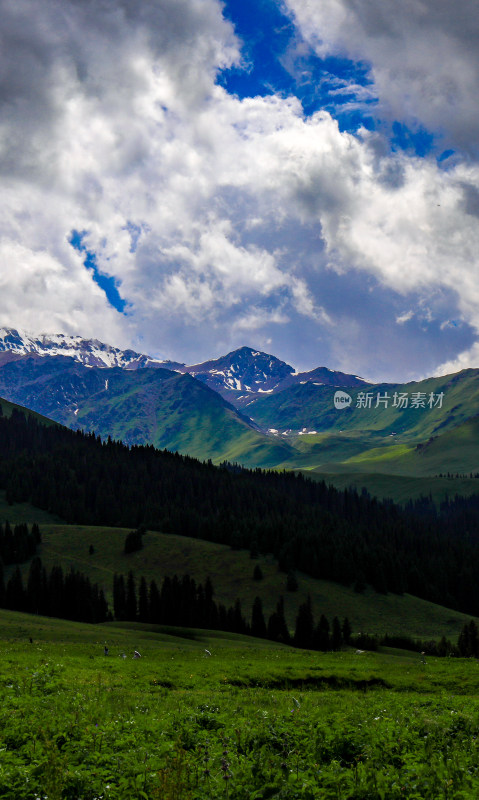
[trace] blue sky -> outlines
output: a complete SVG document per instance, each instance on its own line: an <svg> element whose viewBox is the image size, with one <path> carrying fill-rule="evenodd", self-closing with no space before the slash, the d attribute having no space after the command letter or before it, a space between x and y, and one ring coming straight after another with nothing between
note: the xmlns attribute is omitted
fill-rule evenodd
<svg viewBox="0 0 479 800"><path fill-rule="evenodd" d="M302 370L323 365L376 379L407 379L479 365L479 231L479 117L476 98L479 75L479 9L474 0L412 0L406 6L393 0L255 0L148 0L140 5L132 0L83 0L26 0L20 5L0 0L2 69L0 73L0 166L2 178L0 323L38 333L74 333L192 364L246 344L275 354Z"/></svg>
<svg viewBox="0 0 479 800"><path fill-rule="evenodd" d="M291 17L280 3L269 0L237 2L230 0L224 4L224 16L232 22L237 36L241 39L242 64L224 71L217 80L227 91L237 95L241 98L276 94L296 96L300 99L305 115L310 115L321 109L329 109L338 121L341 129L355 132L360 125L374 130L374 107L376 100L373 96L353 111L345 108L349 103L355 100L355 90L343 95L333 94L338 81L364 87L371 85L367 66L345 58L331 57L320 58L301 36Z"/></svg>
<svg viewBox="0 0 479 800"><path fill-rule="evenodd" d="M126 301L121 297L118 286L118 282L115 278L104 273L99 270L96 256L94 252L89 250L84 243L87 232L85 231L81 232L73 230L70 237L70 243L75 250L82 254L83 262L84 266L90 273L93 279L104 292L109 304L120 313L125 313L126 305Z"/></svg>

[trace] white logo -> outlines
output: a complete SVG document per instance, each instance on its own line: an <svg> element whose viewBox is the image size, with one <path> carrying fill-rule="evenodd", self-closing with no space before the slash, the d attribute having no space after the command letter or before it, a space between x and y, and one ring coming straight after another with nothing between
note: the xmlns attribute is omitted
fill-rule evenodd
<svg viewBox="0 0 479 800"><path fill-rule="evenodd" d="M334 397L334 405L336 409L344 409L350 406L352 402L352 399L350 395L342 391L336 391Z"/></svg>

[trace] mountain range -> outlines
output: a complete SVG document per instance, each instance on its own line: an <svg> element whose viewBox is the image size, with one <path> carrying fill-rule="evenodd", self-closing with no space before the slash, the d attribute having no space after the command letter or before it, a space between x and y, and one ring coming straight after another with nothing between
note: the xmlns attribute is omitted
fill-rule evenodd
<svg viewBox="0 0 479 800"><path fill-rule="evenodd" d="M149 443L204 459L236 461L249 466L299 468L328 473L380 473L425 476L443 472L478 472L479 414L479 370L471 369L454 374L403 384L369 384L361 378L322 366L303 373L272 355L244 346L220 358L193 365L159 360L132 350L123 351L98 341L63 335L34 337L12 329L0 329L0 396L70 427L92 430L104 437L118 438L131 445Z"/></svg>
<svg viewBox="0 0 479 800"><path fill-rule="evenodd" d="M130 350L123 351L94 339L84 339L79 336L69 336L64 334L35 336L13 329L2 328L0 332L0 365L27 356L35 358L48 356L52 358L60 356L69 357L86 367L110 368L117 367L129 370L135 370L147 367L163 368L190 375L209 386L235 405L240 406L265 393L271 393L293 385L315 382L319 385L341 386L348 387L359 386L365 383L362 378L322 367L307 372L297 373L292 366L271 355L246 347L242 347L219 358L193 365L166 360L161 360Z"/></svg>

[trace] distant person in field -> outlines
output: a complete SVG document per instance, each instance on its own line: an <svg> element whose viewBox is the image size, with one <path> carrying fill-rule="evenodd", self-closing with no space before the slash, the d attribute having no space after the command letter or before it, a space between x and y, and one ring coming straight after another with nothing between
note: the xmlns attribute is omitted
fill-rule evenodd
<svg viewBox="0 0 479 800"><path fill-rule="evenodd" d="M109 649L105 644L104 649L104 655L107 656L109 655Z"/></svg>

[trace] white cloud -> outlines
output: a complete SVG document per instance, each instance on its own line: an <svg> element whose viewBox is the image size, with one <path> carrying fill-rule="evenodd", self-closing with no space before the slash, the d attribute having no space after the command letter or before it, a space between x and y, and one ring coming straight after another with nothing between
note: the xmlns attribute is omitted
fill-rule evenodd
<svg viewBox="0 0 479 800"><path fill-rule="evenodd" d="M414 314L415 313L411 310L408 311L396 317L396 323L401 325L407 322L413 318Z"/></svg>
<svg viewBox="0 0 479 800"><path fill-rule="evenodd" d="M476 367L479 363L479 343L476 343L470 348L458 354L457 357L439 364L435 370L435 375L444 375L453 373L472 367Z"/></svg>
<svg viewBox="0 0 479 800"><path fill-rule="evenodd" d="M399 120L417 121L434 131L443 132L450 144L476 152L479 135L479 120L476 101L479 78L479 9L475 0L401 0L323 0L314 4L307 0L285 0L304 36L321 56L340 55L369 64L372 78L384 112Z"/></svg>
<svg viewBox="0 0 479 800"><path fill-rule="evenodd" d="M144 350L192 361L215 355L206 348L240 344L243 331L255 331L259 341L270 341L272 328L291 325L298 315L324 332L334 325L339 312L354 316L355 308L343 309L340 294L328 307L311 278L334 270L346 283L352 266L405 298L412 292L427 295L438 285L457 294L457 313L479 329L479 289L477 281L479 171L473 160L441 169L433 161L388 154L378 136L364 132L361 137L342 132L326 111L305 119L299 100L277 96L237 99L215 84L216 72L238 58L237 41L216 0L68 1L1 0L4 78L0 82L1 264L0 323L31 329L94 335L118 345L136 345L141 335ZM99 269L121 281L120 294L129 304L128 317L119 317L67 241L72 230L85 231L84 245L96 253ZM341 2L324 2L333 13L327 29L350 47L350 23L341 16ZM307 16L304 5L301 26L318 25L323 19ZM132 247L132 225L137 239Z"/></svg>

